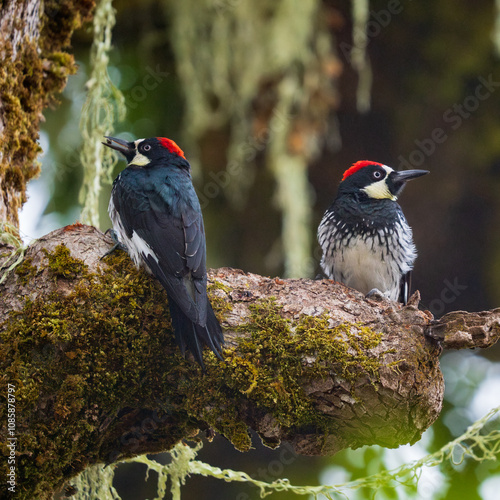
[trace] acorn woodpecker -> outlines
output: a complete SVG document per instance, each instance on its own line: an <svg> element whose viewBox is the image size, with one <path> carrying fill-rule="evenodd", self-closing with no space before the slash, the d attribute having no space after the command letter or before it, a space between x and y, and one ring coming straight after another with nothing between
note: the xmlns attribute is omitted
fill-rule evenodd
<svg viewBox="0 0 500 500"><path fill-rule="evenodd" d="M126 249L138 268L142 266L156 277L166 290L176 341L183 355L188 349L203 368L202 344L207 345L222 361L223 334L207 296L206 249L204 226L200 205L192 183L190 166L181 149L170 139L157 137L129 142L118 138L106 137L105 145L123 154L129 164L114 181L108 210L117 239Z"/></svg>
<svg viewBox="0 0 500 500"><path fill-rule="evenodd" d="M318 228L318 238L322 251L321 268L328 278L340 282L369 296L381 294L391 300L398 300L406 304L409 296L410 276L417 255L411 230L400 207L396 201L407 181L428 174L426 170L395 171L386 165L370 161L358 161L345 172L339 187L337 196L325 213Z"/></svg>

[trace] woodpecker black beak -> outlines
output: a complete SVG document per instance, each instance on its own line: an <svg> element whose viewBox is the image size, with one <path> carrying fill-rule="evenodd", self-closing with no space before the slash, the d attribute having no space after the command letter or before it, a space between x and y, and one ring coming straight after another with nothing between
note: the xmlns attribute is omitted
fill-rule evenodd
<svg viewBox="0 0 500 500"><path fill-rule="evenodd" d="M429 173L429 171L423 170L407 170L403 171L394 171L389 174L387 178L387 183L389 190L393 195L397 197L402 191L407 181L411 180Z"/></svg>
<svg viewBox="0 0 500 500"><path fill-rule="evenodd" d="M394 184L402 184L408 181L421 176L425 175L430 172L426 170L406 170L404 171L397 171L391 172L389 176Z"/></svg>
<svg viewBox="0 0 500 500"><path fill-rule="evenodd" d="M106 142L101 143L121 153L128 159L129 159L135 155L135 142L128 142L124 140L117 138L105 136Z"/></svg>

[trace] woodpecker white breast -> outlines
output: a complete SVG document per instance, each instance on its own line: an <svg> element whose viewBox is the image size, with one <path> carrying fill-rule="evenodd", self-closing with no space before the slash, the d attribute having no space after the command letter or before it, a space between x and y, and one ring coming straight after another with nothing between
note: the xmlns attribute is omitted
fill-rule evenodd
<svg viewBox="0 0 500 500"><path fill-rule="evenodd" d="M413 170L398 172L387 166L379 163L367 161L359 161L345 172L336 198L324 215L318 229L318 239L323 252L321 267L328 278L341 282L366 294L374 289L378 290L391 300L399 300L406 303L409 291L409 278L417 255L411 230L396 200L407 181L429 172L422 170Z"/></svg>

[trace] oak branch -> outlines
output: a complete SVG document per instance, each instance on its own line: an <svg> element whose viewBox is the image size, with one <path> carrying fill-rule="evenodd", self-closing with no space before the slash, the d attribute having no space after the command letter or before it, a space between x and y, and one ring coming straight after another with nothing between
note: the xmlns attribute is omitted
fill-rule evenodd
<svg viewBox="0 0 500 500"><path fill-rule="evenodd" d="M243 452L251 446L250 429L255 430L265 444L274 448L286 440L298 453L310 455L333 454L345 448L374 444L390 447L416 442L441 412L444 386L438 358L443 348L489 347L500 337L500 309L479 313L453 312L436 321L429 312L418 310L418 292L405 307L395 303L366 300L360 293L329 280L268 278L227 268L210 271L209 295L225 332L224 362L219 362L211 352L205 351L206 374L191 360L182 358L173 340L165 293L152 277L135 269L127 255L120 251L101 259L113 244L109 238L94 228L77 224L52 232L29 247L21 264L0 284L1 358L3 383L15 385L18 480L25 498L46 497L70 477L96 462L112 463L128 456L169 450L179 440L204 431L221 433ZM0 246L0 257L5 259L12 249Z"/></svg>

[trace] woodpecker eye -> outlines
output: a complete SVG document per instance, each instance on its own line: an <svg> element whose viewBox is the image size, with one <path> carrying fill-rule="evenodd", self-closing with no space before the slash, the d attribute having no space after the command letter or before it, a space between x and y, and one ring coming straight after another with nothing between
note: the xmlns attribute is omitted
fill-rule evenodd
<svg viewBox="0 0 500 500"><path fill-rule="evenodd" d="M151 150L151 145L147 144L145 144L142 148L143 151L147 151Z"/></svg>
<svg viewBox="0 0 500 500"><path fill-rule="evenodd" d="M372 173L374 179L378 180L382 178L383 178L383 173L381 171L377 170Z"/></svg>

